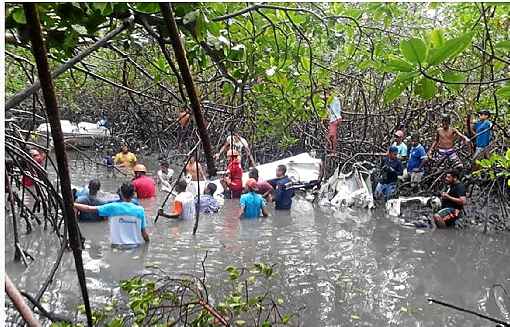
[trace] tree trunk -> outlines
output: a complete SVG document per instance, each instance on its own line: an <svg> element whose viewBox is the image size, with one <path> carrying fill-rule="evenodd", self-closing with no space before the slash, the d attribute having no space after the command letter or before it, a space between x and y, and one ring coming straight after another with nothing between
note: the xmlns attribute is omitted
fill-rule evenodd
<svg viewBox="0 0 510 327"><path fill-rule="evenodd" d="M197 95L196 91L186 56L185 50L180 39L180 34L176 24L172 10L168 3L160 3L160 8L167 25L170 35L172 44L179 67L183 81L185 85L197 125L199 134L202 142L207 164L209 176L216 176L216 170L215 163L213 158L212 149L210 141L202 113L200 101Z"/></svg>
<svg viewBox="0 0 510 327"><path fill-rule="evenodd" d="M40 82L43 94L48 120L50 124L52 137L54 142L55 153L57 162L64 207L63 210L64 220L68 230L70 245L72 249L78 278L85 307L87 318L88 326L92 326L92 315L88 295L81 251L82 250L81 237L74 211L73 205L74 201L71 189L71 181L69 175L68 163L65 148L63 135L55 92L49 68L47 54L42 35L42 31L36 5L35 3L25 3L23 5L27 22L30 27L30 36L32 45L32 49L36 62Z"/></svg>

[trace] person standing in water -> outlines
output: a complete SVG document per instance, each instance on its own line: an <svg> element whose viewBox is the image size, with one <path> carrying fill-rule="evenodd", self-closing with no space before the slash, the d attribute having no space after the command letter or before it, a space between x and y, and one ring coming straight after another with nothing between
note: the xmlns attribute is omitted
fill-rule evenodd
<svg viewBox="0 0 510 327"><path fill-rule="evenodd" d="M235 150L229 150L227 154L229 158L229 161L227 169L227 175L220 181L225 191L226 198L237 199L241 197L243 187L242 186L242 171L239 158L239 153Z"/></svg>
<svg viewBox="0 0 510 327"><path fill-rule="evenodd" d="M136 157L133 153L129 151L128 146L127 144L123 144L121 148L121 151L115 155L114 160L115 165L126 168L132 168L136 165L137 161Z"/></svg>
<svg viewBox="0 0 510 327"><path fill-rule="evenodd" d="M186 172L187 175L191 176L191 180L194 181L202 180L206 180L204 172L201 164L197 162L195 156L191 156L191 157L185 168Z"/></svg>
<svg viewBox="0 0 510 327"><path fill-rule="evenodd" d="M123 183L120 188L120 192L121 202L114 202L98 206L94 206L78 203L74 204L75 209L81 212L97 213L100 217L108 217L110 229L110 237L112 246L136 246L149 241L149 236L146 229L147 225L144 208L131 202L134 196L135 191L132 183Z"/></svg>
<svg viewBox="0 0 510 327"><path fill-rule="evenodd" d="M174 170L170 168L168 161L165 160L160 162L160 168L157 173L157 181L158 185L161 185L161 189L166 192L168 192L171 190L171 186L172 178L174 174Z"/></svg>
<svg viewBox="0 0 510 327"><path fill-rule="evenodd" d="M260 194L257 194L257 182L254 178L249 178L246 184L247 193L243 194L240 198L240 204L241 208L239 214L239 218L257 218L261 216L267 217L268 213L266 207L266 202Z"/></svg>
<svg viewBox="0 0 510 327"><path fill-rule="evenodd" d="M155 197L156 193L156 189L154 180L146 175L146 167L142 164L138 164L133 167L133 169L135 176L132 182L137 195L137 199L143 199Z"/></svg>
<svg viewBox="0 0 510 327"><path fill-rule="evenodd" d="M290 210L292 205L292 198L295 194L294 191L287 188L288 184L292 182L286 174L287 169L285 165L279 165L276 170L276 178L268 181L273 187L275 191L274 193L275 209L280 210Z"/></svg>
<svg viewBox="0 0 510 327"><path fill-rule="evenodd" d="M96 179L89 180L88 189L88 194L80 196L75 200L76 203L83 204L91 206L99 206L105 204L105 202L98 199L97 194L101 186L100 181ZM97 211L93 212L85 212L87 211L82 212L78 211L77 216L79 221L99 221L103 218L98 215Z"/></svg>

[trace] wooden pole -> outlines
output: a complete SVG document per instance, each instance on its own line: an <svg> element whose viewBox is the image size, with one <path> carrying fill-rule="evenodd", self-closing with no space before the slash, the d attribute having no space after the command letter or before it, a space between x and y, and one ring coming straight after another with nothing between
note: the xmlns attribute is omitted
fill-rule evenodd
<svg viewBox="0 0 510 327"><path fill-rule="evenodd" d="M10 279L6 273L5 278L5 291L8 296L25 322L26 322L29 327L42 327L41 323L35 318L32 311L25 301L21 293L17 289Z"/></svg>
<svg viewBox="0 0 510 327"><path fill-rule="evenodd" d="M77 221L75 216L73 204L74 202L71 187L71 181L69 175L68 163L65 148L63 135L55 92L49 68L47 54L42 35L42 30L37 9L35 3L24 3L23 6L28 25L30 28L30 36L32 45L32 49L36 62L38 72L38 76L41 84L48 119L51 129L60 180L61 190L64 205L63 210L64 221L68 230L70 246L73 252L77 274L85 307L88 326L93 324L81 252L82 250L81 238Z"/></svg>
<svg viewBox="0 0 510 327"><path fill-rule="evenodd" d="M189 67L184 47L181 42L180 35L173 13L172 9L169 3L160 3L160 8L169 31L170 36L176 59L178 63L182 78L186 88L189 99L191 103L191 107L196 121L200 138L202 142L207 164L209 176L216 176L216 168L212 153L212 149L202 113L200 101L197 94Z"/></svg>

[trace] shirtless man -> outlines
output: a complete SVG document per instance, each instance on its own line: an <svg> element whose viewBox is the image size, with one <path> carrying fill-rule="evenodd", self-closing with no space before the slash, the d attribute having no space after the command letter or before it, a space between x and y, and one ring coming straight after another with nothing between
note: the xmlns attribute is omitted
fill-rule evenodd
<svg viewBox="0 0 510 327"><path fill-rule="evenodd" d="M218 153L214 154L214 160L218 160L223 152L228 153L229 150L231 150L231 142L233 150L236 150L240 154L242 160L243 148L248 156L249 167L255 167L255 161L252 154L249 146L247 141L237 133L234 132L226 138L224 145L221 148Z"/></svg>
<svg viewBox="0 0 510 327"><path fill-rule="evenodd" d="M436 158L437 161L441 161L445 158L452 160L455 168L462 168L463 165L458 156L454 148L454 144L458 137L462 138L465 145L471 141L466 136L461 133L455 128L450 127L451 119L448 115L444 114L442 116L442 126L437 129L435 141L433 142L427 155L431 159L436 146L438 149L438 154Z"/></svg>
<svg viewBox="0 0 510 327"><path fill-rule="evenodd" d="M201 180L206 180L205 177L202 167L200 163L198 163L198 172L197 169L197 164L196 159L193 155L186 166L186 174L190 175L191 176L193 181L198 181L199 179L198 177L199 175Z"/></svg>

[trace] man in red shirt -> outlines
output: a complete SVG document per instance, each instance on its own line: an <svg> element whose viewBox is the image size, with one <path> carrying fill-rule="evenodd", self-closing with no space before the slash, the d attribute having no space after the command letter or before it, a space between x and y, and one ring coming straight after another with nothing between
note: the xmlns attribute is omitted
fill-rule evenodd
<svg viewBox="0 0 510 327"><path fill-rule="evenodd" d="M256 193L257 193L263 196L263 198L268 202L266 203L271 203L272 201L272 194L274 190L271 184L270 184L266 181L259 178L259 173L257 168L252 167L249 171L249 178L254 178L257 182L257 189Z"/></svg>
<svg viewBox="0 0 510 327"><path fill-rule="evenodd" d="M29 153L33 160L42 167L46 158L45 154L34 148L35 149L30 149ZM34 183L32 179L26 175L23 175L22 180L22 182L23 186L27 187L31 187L35 184ZM32 172L30 173L34 173L36 172Z"/></svg>
<svg viewBox="0 0 510 327"><path fill-rule="evenodd" d="M226 192L227 199L229 195L231 199L237 199L241 197L242 192L243 188L242 183L242 174L243 174L240 163L238 151L234 150L229 150L227 154L229 161L227 171L227 176L225 176L221 182Z"/></svg>
<svg viewBox="0 0 510 327"><path fill-rule="evenodd" d="M136 164L133 169L135 176L132 182L137 195L137 199L144 199L154 197L156 192L156 188L154 180L146 175L146 167L142 164Z"/></svg>

